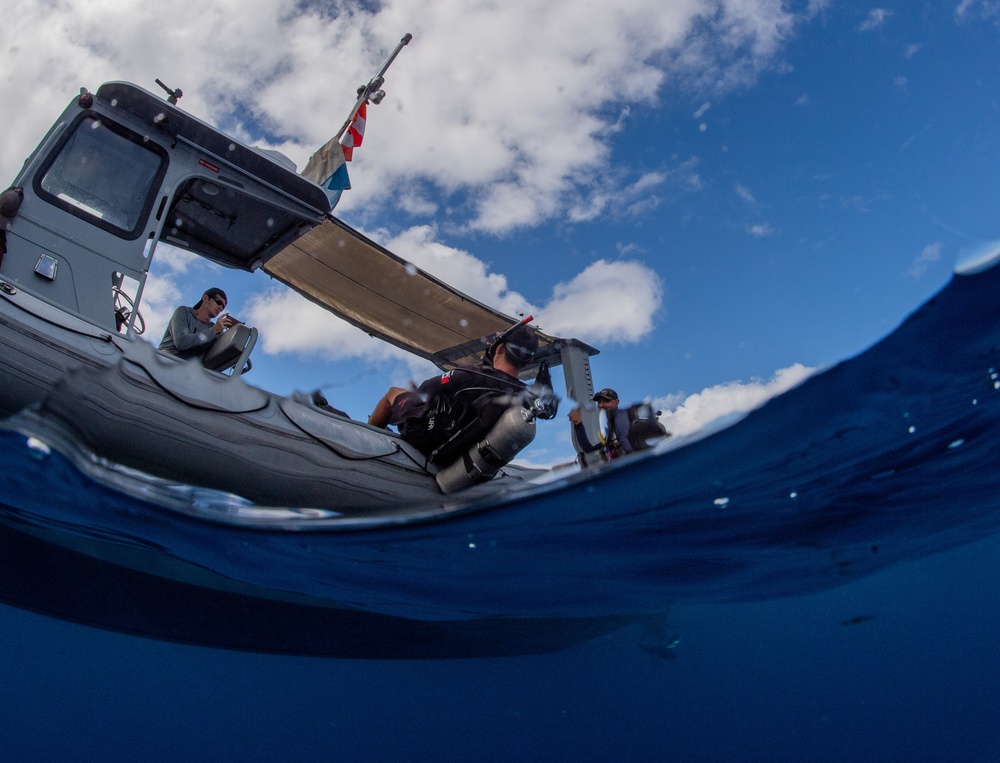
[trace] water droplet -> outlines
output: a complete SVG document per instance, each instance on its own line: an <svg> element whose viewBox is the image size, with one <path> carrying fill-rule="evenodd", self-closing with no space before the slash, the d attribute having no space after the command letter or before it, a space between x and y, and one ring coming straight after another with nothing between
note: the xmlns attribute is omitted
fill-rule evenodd
<svg viewBox="0 0 1000 763"><path fill-rule="evenodd" d="M266 226L270 228L274 226L274 222L273 218L269 218L266 222Z"/></svg>
<svg viewBox="0 0 1000 763"><path fill-rule="evenodd" d="M468 327L468 320L464 318L461 318L459 322L461 327L464 328Z"/></svg>
<svg viewBox="0 0 1000 763"><path fill-rule="evenodd" d="M165 120L166 118L165 114L161 112L156 115L153 119L154 123L159 123Z"/></svg>
<svg viewBox="0 0 1000 763"><path fill-rule="evenodd" d="M34 437L29 437L26 443L32 457L38 460L43 460L51 454L51 450L47 444L40 440Z"/></svg>
<svg viewBox="0 0 1000 763"><path fill-rule="evenodd" d="M94 120L91 125L91 129L95 130L101 127L101 121L99 120Z"/></svg>
<svg viewBox="0 0 1000 763"><path fill-rule="evenodd" d="M791 499L795 499L798 497L798 493L796 491L792 491L789 496Z"/></svg>
<svg viewBox="0 0 1000 763"><path fill-rule="evenodd" d="M230 143L227 150L231 152L236 150L236 146L234 143Z"/></svg>
<svg viewBox="0 0 1000 763"><path fill-rule="evenodd" d="M117 107L118 103L117 99L112 99L111 104L112 107Z"/></svg>
<svg viewBox="0 0 1000 763"><path fill-rule="evenodd" d="M953 449L961 446L965 442L963 438L959 438L948 445L948 449Z"/></svg>
<svg viewBox="0 0 1000 763"><path fill-rule="evenodd" d="M476 544L474 543L469 543L468 546L471 550L472 549L476 548Z"/></svg>
<svg viewBox="0 0 1000 763"><path fill-rule="evenodd" d="M417 270L416 266L411 263L406 263L405 268L405 272L410 276L414 276L417 274Z"/></svg>
<svg viewBox="0 0 1000 763"><path fill-rule="evenodd" d="M908 428L908 432L911 434L915 433L916 429L916 427L915 426L911 426Z"/></svg>
<svg viewBox="0 0 1000 763"><path fill-rule="evenodd" d="M729 502L729 497L722 497L716 499L713 501L714 505L721 509L727 506Z"/></svg>
<svg viewBox="0 0 1000 763"><path fill-rule="evenodd" d="M973 406L978 405L978 399L974 399L973 398L972 403Z"/></svg>

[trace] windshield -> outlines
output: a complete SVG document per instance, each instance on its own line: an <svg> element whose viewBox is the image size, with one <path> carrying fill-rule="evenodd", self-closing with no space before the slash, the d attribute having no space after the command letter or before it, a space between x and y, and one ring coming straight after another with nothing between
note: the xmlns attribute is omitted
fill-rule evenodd
<svg viewBox="0 0 1000 763"><path fill-rule="evenodd" d="M40 183L44 196L57 205L66 207L79 216L98 219L104 227L122 234L138 235L144 220L144 214L156 189L156 181L167 158L157 146L147 141L141 144L124 134L110 128L100 120L92 117L85 117L76 126L45 171Z"/></svg>

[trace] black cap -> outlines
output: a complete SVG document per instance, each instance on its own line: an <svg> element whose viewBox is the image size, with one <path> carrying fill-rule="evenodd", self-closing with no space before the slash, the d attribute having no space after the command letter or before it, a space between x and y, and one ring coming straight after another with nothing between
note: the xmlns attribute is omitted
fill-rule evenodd
<svg viewBox="0 0 1000 763"><path fill-rule="evenodd" d="M619 400L617 393L612 388L604 388L594 395L592 399L593 401L608 400Z"/></svg>

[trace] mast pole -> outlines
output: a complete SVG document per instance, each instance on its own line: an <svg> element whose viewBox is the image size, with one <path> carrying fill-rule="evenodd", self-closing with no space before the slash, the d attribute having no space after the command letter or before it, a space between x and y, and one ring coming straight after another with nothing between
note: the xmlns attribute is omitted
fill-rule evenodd
<svg viewBox="0 0 1000 763"><path fill-rule="evenodd" d="M334 138L339 141L350 126L362 104L370 100L377 105L381 101L384 94L379 95L381 87L384 83L384 76L390 66L401 51L412 39L412 34L406 33L375 75L369 82L358 89L358 98L346 120Z"/></svg>

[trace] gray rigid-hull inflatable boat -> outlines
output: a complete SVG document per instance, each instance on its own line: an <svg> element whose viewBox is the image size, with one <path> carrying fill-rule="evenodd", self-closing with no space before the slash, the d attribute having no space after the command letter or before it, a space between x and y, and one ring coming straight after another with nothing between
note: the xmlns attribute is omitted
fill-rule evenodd
<svg viewBox="0 0 1000 763"><path fill-rule="evenodd" d="M139 336L143 328L139 307L147 273L158 244L166 242L233 269L263 271L371 335L434 362L442 370L482 361L492 339L518 321L474 300L407 263L329 214L328 195L278 155L250 148L137 86L114 81L74 99L39 145L3 197L3 257L0 263L0 413L9 417L8 428L46 432L48 437L84 448L98 458L163 479L234 494L258 506L322 510L323 519L367 524L430 516L517 490L540 472L507 464L533 437L536 418L554 397L533 387L453 464L434 464L392 432L367 426L317 404L308 393L281 398L244 382L258 330L240 325L222 334L199 365L157 351ZM588 357L598 351L581 342L538 333L541 347L521 376L529 381L544 367L563 364L570 396L592 395Z"/></svg>

